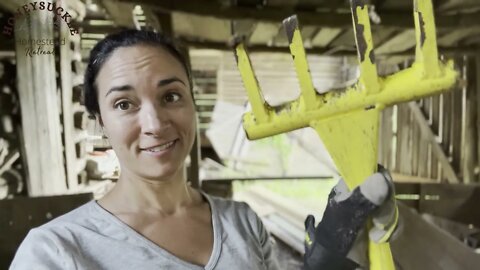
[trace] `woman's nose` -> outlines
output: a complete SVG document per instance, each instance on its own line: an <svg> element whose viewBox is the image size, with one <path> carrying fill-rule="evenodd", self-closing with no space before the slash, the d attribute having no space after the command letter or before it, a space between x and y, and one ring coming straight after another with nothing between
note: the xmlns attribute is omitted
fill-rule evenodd
<svg viewBox="0 0 480 270"><path fill-rule="evenodd" d="M169 125L168 116L166 112L162 111L162 109L154 104L149 104L147 105L143 104L141 111L140 118L142 128L142 132L147 135L153 136L157 136Z"/></svg>

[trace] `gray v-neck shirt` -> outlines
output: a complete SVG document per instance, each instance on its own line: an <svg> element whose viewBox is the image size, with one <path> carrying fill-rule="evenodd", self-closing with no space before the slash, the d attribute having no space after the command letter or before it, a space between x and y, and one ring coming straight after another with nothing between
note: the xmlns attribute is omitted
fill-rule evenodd
<svg viewBox="0 0 480 270"><path fill-rule="evenodd" d="M203 193L209 204L212 214L213 233L214 237L213 251L207 264L203 267L185 261L175 256L146 238L137 232L100 206L96 201L92 201L39 227L31 230L20 246L9 269L113 269L117 270L126 269L225 269L234 270L279 269L279 267L271 239L258 216L247 204L210 196Z"/></svg>

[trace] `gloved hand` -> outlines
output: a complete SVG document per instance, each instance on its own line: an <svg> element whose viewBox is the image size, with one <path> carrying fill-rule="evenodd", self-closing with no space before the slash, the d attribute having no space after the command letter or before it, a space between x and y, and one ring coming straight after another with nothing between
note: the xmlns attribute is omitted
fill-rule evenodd
<svg viewBox="0 0 480 270"><path fill-rule="evenodd" d="M358 268L360 265L346 257L351 249L361 229L365 227L367 219L372 216L373 226L368 235L373 241L384 242L390 238L396 226L398 219L398 212L395 204L393 183L390 175L383 167L379 166L378 172L367 178L364 183L350 192L342 178L329 195L327 206L322 219L316 229L314 216L309 215L305 221L306 233L304 264L304 270L320 269L325 270L333 269L337 270Z"/></svg>

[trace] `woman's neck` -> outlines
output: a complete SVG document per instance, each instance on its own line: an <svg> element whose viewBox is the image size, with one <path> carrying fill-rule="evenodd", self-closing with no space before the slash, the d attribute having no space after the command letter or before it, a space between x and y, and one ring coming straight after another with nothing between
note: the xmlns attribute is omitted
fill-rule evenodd
<svg viewBox="0 0 480 270"><path fill-rule="evenodd" d="M112 212L123 213L129 212L170 215L181 212L190 206L197 204L201 201L201 195L189 186L184 175L183 170L180 171L168 179L156 180L145 179L131 174L127 171L122 173L115 187L103 198L99 200L100 204Z"/></svg>

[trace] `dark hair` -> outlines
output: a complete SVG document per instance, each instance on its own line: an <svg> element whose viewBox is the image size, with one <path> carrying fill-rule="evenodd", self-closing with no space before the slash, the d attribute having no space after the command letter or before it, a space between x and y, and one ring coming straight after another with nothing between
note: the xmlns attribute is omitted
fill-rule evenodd
<svg viewBox="0 0 480 270"><path fill-rule="evenodd" d="M96 114L100 115L100 111L98 101L98 96L97 89L95 82L98 72L109 57L118 47L128 47L136 45L150 45L155 47L159 47L164 49L177 59L182 65L186 71L190 86L192 92L192 79L190 67L185 57L172 39L164 34L145 30L130 30L124 30L107 36L96 44L90 53L89 62L86 69L84 79L84 102L89 115L94 118Z"/></svg>

